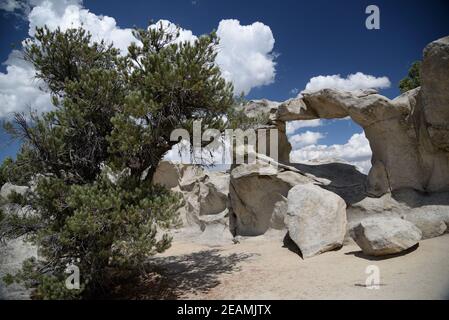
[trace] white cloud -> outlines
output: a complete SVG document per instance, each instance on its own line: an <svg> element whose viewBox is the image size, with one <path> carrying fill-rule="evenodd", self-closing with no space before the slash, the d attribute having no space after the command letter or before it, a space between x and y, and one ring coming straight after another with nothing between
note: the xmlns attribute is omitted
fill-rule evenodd
<svg viewBox="0 0 449 320"><path fill-rule="evenodd" d="M14 50L9 56L8 60L5 62L6 66L6 73L0 73L0 118L4 118L12 116L14 112L24 112L29 111L30 108L41 112L45 111L49 111L51 107L50 96L39 88L42 83L35 79L35 71L33 66L23 60L19 51Z"/></svg>
<svg viewBox="0 0 449 320"><path fill-rule="evenodd" d="M230 19L220 21L217 31L220 40L220 44L217 59L217 63L220 67L224 78L234 84L234 93L239 95L242 91L247 94L252 88L270 84L274 81L275 75L275 67L274 56L272 52L275 41L271 29L267 26L260 22L256 22L250 25L242 26L238 20Z"/></svg>
<svg viewBox="0 0 449 320"><path fill-rule="evenodd" d="M155 28L159 28L162 24L162 28L169 32L174 33L177 31L177 26L173 23L167 20L162 19L149 26L148 28L154 29ZM179 34L178 38L173 42L178 43L187 41L193 43L194 41L198 39L195 35L193 35L192 31L181 28L179 28Z"/></svg>
<svg viewBox="0 0 449 320"><path fill-rule="evenodd" d="M328 146L326 145L319 145L315 144L306 146L293 151L290 156L290 159L293 163L298 162L306 162L310 160L318 160L341 159L346 161L356 166L364 173L368 173L372 163L370 162L372 153L369 144L369 142L366 138L364 132L354 134L348 141L346 144L340 145L336 144Z"/></svg>
<svg viewBox="0 0 449 320"><path fill-rule="evenodd" d="M242 91L248 93L252 88L274 82L275 73L275 65L273 52L274 40L270 27L258 22L243 27L237 20L222 20L218 27L217 33L221 40L219 51L217 55L217 63L220 67L225 78L233 82L236 95ZM92 41L104 40L109 43L113 43L115 47L121 50L122 54L126 53L128 47L133 41L137 42L130 28L120 28L112 17L95 14L84 8L81 0L0 0L0 10L17 13L19 10L29 23L29 36L34 36L35 28L47 25L52 31L58 27L63 30L81 26L92 34ZM0 98L3 106L0 112L0 118L18 111L23 111L30 107L39 111L47 111L50 107L48 94L39 91L39 83L33 79L34 71L30 65L26 65L14 57L5 62L7 66L6 73L0 73ZM180 36L176 41L192 41L198 38L190 30L180 29ZM169 28L174 28L174 24L167 20L161 20L156 23L161 23ZM10 84L16 84L15 88Z"/></svg>
<svg viewBox="0 0 449 320"><path fill-rule="evenodd" d="M370 75L366 75L360 72L354 74L350 74L345 78L343 78L339 75L318 76L310 79L306 86L305 91L316 91L322 89L328 88L349 91L357 90L362 89L381 89L390 87L391 83L388 77L377 77Z"/></svg>
<svg viewBox="0 0 449 320"><path fill-rule="evenodd" d="M47 25L52 31L58 27L64 30L73 27L82 27L91 32L93 41L99 41L103 39L109 43L112 43L125 54L131 42L136 40L132 34L131 29L122 29L117 26L115 19L107 16L98 16L83 8L80 0L30 0L28 1L1 1L0 8L9 12L21 10L29 22L29 35L34 36L35 28ZM10 117L15 112L20 112L32 109L41 112L50 111L51 107L49 94L39 89L45 86L35 79L35 71L33 67L22 59L19 51L13 51L6 62L6 73L0 73L0 118Z"/></svg>
<svg viewBox="0 0 449 320"><path fill-rule="evenodd" d="M289 137L289 141L291 144L293 149L295 149L307 146L316 144L319 140L325 137L322 133L318 132L307 131L305 132L300 134L294 135Z"/></svg>
<svg viewBox="0 0 449 320"><path fill-rule="evenodd" d="M27 2L23 1L15 0L1 0L0 3L0 10L3 10L7 12L25 11L28 7L28 6Z"/></svg>
<svg viewBox="0 0 449 320"><path fill-rule="evenodd" d="M323 125L321 119L316 119L312 120L303 120L291 121L287 122L286 127L286 131L287 135L290 135L296 132L298 129L303 128L318 127Z"/></svg>
<svg viewBox="0 0 449 320"><path fill-rule="evenodd" d="M104 40L109 43L113 43L116 48L120 49L122 53L126 53L128 46L133 42L137 41L132 33L132 29L128 28L123 29L118 27L115 19L108 16L97 15L82 7L81 1L75 0L66 0L62 1L56 0L41 0L38 5L34 6L28 15L29 25L29 35L33 37L36 27L41 27L45 25L54 31L59 26L63 31L72 28L77 28L81 26L92 34L92 40L97 41Z"/></svg>

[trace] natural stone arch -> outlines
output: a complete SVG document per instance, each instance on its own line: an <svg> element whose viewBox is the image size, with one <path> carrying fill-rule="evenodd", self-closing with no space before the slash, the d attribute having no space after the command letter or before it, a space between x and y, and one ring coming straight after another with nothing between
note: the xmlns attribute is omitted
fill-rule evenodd
<svg viewBox="0 0 449 320"><path fill-rule="evenodd" d="M379 94L374 90L363 90L348 92L330 89L303 93L302 97L279 103L266 100L251 101L244 109L249 116L260 113L268 113L270 121L268 125L279 129L279 161L288 165L291 146L286 136L285 127L287 121L321 119L331 119L349 117L363 128L372 150L372 167L368 175L366 191L373 196L379 196L392 191L404 189L412 189L424 192L449 191L449 97L449 36L430 43L425 49L421 73L422 86L407 92L392 100Z"/></svg>
<svg viewBox="0 0 449 320"><path fill-rule="evenodd" d="M381 195L394 189L409 188L424 190L423 183L419 174L419 163L416 140L409 132L411 124L409 118L417 89L392 101L372 90L368 91L345 92L329 89L325 89L316 92L305 93L302 98L290 100L280 105L278 109L278 118L282 120L293 120L328 119L349 117L363 128L373 153L372 162L373 167L369 174L367 192L375 195ZM397 174L396 165L403 165L402 173Z"/></svg>

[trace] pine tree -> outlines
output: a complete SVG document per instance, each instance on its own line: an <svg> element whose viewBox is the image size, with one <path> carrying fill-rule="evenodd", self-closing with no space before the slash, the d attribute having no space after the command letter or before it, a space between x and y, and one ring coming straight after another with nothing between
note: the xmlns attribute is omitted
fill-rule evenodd
<svg viewBox="0 0 449 320"><path fill-rule="evenodd" d="M16 114L15 122L5 125L9 132L24 142L15 165L26 177L35 179L36 188L26 199L35 214L25 215L2 214L0 226L0 237L5 238L26 235L28 240L39 246L40 258L27 260L18 274L6 277L8 281L18 281L36 289L35 297L44 299L79 298L96 297L113 285L114 275L141 267L150 256L169 247L171 238L163 231L178 224L176 213L181 202L178 196L161 187L151 185L152 176L157 165L165 154L177 141L170 141L171 130L178 128L189 128L195 119L201 119L203 128L223 128L222 116L228 113L233 103L232 86L223 79L215 62L218 39L214 33L200 37L192 43L176 41L178 35L160 26L134 32L141 44L132 44L126 55L103 42L93 42L90 34L81 29L57 30L51 31L47 28L37 28L35 37L27 41L24 47L24 58L35 66L38 78L44 82L52 97L54 110L45 114ZM80 267L81 290L68 290L64 284L67 275L64 271L70 263ZM112 179L106 168L111 168L117 179Z"/></svg>
<svg viewBox="0 0 449 320"><path fill-rule="evenodd" d="M420 77L421 61L415 61L411 66L408 72L408 75L399 82L399 88L402 94L403 93L408 91L420 86Z"/></svg>

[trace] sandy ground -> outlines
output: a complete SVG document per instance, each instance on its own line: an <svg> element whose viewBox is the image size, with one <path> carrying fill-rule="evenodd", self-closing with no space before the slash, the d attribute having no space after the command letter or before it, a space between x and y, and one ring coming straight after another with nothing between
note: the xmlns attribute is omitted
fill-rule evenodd
<svg viewBox="0 0 449 320"><path fill-rule="evenodd" d="M263 236L243 240L239 243L215 247L210 247L185 241L176 240L170 249L155 259L171 290L170 297L185 299L449 299L449 234L442 237L421 241L419 247L403 255L380 259L374 259L363 255L357 245L350 243L339 250L330 252L305 260L283 244L280 235ZM380 274L380 285L378 289L368 289L365 284L368 276L365 272L367 267L372 265L378 266Z"/></svg>

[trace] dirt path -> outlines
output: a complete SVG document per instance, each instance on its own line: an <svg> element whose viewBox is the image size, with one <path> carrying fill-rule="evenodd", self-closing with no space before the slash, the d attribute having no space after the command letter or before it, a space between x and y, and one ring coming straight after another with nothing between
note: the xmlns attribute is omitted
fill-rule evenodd
<svg viewBox="0 0 449 320"><path fill-rule="evenodd" d="M385 259L371 259L362 255L359 248L354 244L347 245L340 250L326 253L303 261L298 255L282 245L281 239L274 237L259 237L243 240L241 243L212 248L183 241L175 241L170 249L156 259L157 263L171 284L174 296L178 298L213 299L445 299L449 298L449 235L422 241L417 249L404 255ZM381 284L379 289L367 289L365 283L367 276L364 271L370 264L379 267Z"/></svg>

